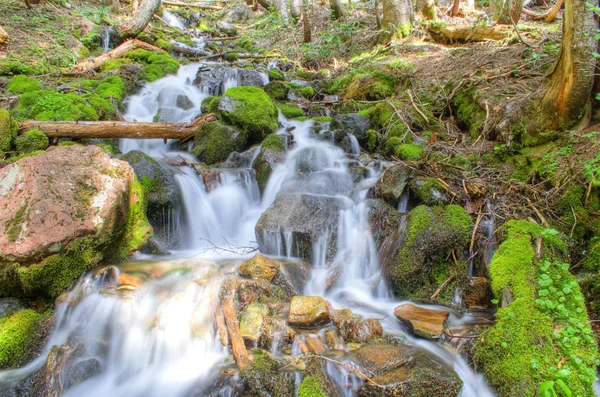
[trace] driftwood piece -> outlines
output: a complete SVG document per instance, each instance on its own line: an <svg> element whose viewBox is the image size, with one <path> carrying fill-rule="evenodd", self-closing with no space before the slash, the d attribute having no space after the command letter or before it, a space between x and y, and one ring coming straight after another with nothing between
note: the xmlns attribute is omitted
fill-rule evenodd
<svg viewBox="0 0 600 397"><path fill-rule="evenodd" d="M190 3L171 1L166 1L162 1L163 4L173 6L190 7L202 9L217 10L222 10L223 8L224 7L212 6L204 4L194 3Z"/></svg>
<svg viewBox="0 0 600 397"><path fill-rule="evenodd" d="M203 115L191 122L160 123L142 122L112 121L81 121L77 122L63 121L39 121L31 120L20 123L19 128L19 133L22 134L28 130L39 129L50 138L67 137L78 139L81 138L121 138L144 139L184 139L194 135L203 124L216 120L216 116L210 112L209 114Z"/></svg>
<svg viewBox="0 0 600 397"><path fill-rule="evenodd" d="M489 40L501 40L509 37L512 33L512 29L507 27L497 25L492 27L488 26L433 26L429 27L429 33L435 41L445 44L451 44L465 42L479 42Z"/></svg>
<svg viewBox="0 0 600 397"><path fill-rule="evenodd" d="M157 47L137 39L134 39L126 41L109 52L89 60L85 60L76 64L70 72L74 74L85 73L89 71L100 69L103 64L109 60L118 59L124 56L129 51L140 48L156 52L165 52L165 51Z"/></svg>
<svg viewBox="0 0 600 397"><path fill-rule="evenodd" d="M229 334L229 338L234 358L239 368L243 369L249 364L248 353L241 334L234 302L235 292L241 281L237 279L230 279L229 284L223 296L222 307L226 326Z"/></svg>

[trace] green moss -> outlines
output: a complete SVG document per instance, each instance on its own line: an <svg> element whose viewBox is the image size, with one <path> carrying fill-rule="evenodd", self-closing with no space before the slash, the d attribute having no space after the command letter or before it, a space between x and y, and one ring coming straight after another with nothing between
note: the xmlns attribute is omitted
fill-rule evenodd
<svg viewBox="0 0 600 397"><path fill-rule="evenodd" d="M33 67L22 62L18 60L6 58L2 58L4 59L0 59L0 75L17 75L21 74L30 75L35 73L37 71Z"/></svg>
<svg viewBox="0 0 600 397"><path fill-rule="evenodd" d="M400 120L394 108L388 103L383 102L377 104L377 105L361 111L359 113L367 117L376 129L383 132L386 138L398 137L404 143L410 143L410 134L408 129L404 122ZM396 106L402 106L398 103L392 103Z"/></svg>
<svg viewBox="0 0 600 397"><path fill-rule="evenodd" d="M223 60L227 61L228 62L235 62L239 60L239 54L236 52L230 51L232 52L228 52L223 55Z"/></svg>
<svg viewBox="0 0 600 397"><path fill-rule="evenodd" d="M247 134L231 126L226 125L219 121L204 124L195 136L192 153L202 161L208 164L212 164L226 160L229 155L233 152L240 150L245 147L247 140Z"/></svg>
<svg viewBox="0 0 600 397"><path fill-rule="evenodd" d="M115 70L122 66L123 65L131 63L130 59L125 58L121 58L119 59L115 59L106 61L102 66L101 69L103 72L108 71Z"/></svg>
<svg viewBox="0 0 600 397"><path fill-rule="evenodd" d="M245 368L240 372L245 382L245 394L254 396L265 395L276 397L284 397L295 395L294 378L292 373L284 371L278 371L279 365L277 361L270 357L268 353L259 349L252 350L254 359L250 366Z"/></svg>
<svg viewBox="0 0 600 397"><path fill-rule="evenodd" d="M0 368L8 368L20 366L28 360L35 346L36 339L39 334L39 329L42 323L43 316L35 311L30 309L26 309L13 314L9 317L4 317L0 319Z"/></svg>
<svg viewBox="0 0 600 397"><path fill-rule="evenodd" d="M313 377L307 376L303 380L298 390L298 397L326 397L326 395L321 389L319 382Z"/></svg>
<svg viewBox="0 0 600 397"><path fill-rule="evenodd" d="M13 242L17 240L22 230L22 224L26 219L28 215L27 209L28 207L28 202L24 201L13 217L5 222L4 227L6 234L8 237L9 242Z"/></svg>
<svg viewBox="0 0 600 397"><path fill-rule="evenodd" d="M38 91L42 89L42 84L34 78L28 77L24 75L17 75L11 79L6 88L6 93L18 94L22 94L26 92Z"/></svg>
<svg viewBox="0 0 600 397"><path fill-rule="evenodd" d="M107 259L115 261L121 261L126 259L146 243L147 240L152 237L153 231L151 226L148 221L146 214L147 202L147 198L142 184L136 179L131 185L129 193L129 210L123 233L119 239L110 247L110 251L106 255Z"/></svg>
<svg viewBox="0 0 600 397"><path fill-rule="evenodd" d="M15 140L15 146L17 151L23 153L31 153L35 151L44 150L48 148L49 144L49 139L44 133L39 130L28 130L25 134L18 136Z"/></svg>
<svg viewBox="0 0 600 397"><path fill-rule="evenodd" d="M120 151L114 145L108 144L97 144L96 146L100 147L105 153L111 156L113 156L120 153Z"/></svg>
<svg viewBox="0 0 600 397"><path fill-rule="evenodd" d="M277 151L285 151L285 143L283 137L274 133L273 134L269 134L262 143L262 148L267 149L271 149Z"/></svg>
<svg viewBox="0 0 600 397"><path fill-rule="evenodd" d="M166 75L175 73L179 68L179 63L167 53L159 52L153 52L142 49L137 49L126 53L125 58L146 65L140 74L140 79L151 82L158 80Z"/></svg>
<svg viewBox="0 0 600 397"><path fill-rule="evenodd" d="M457 121L466 128L468 129L470 134L473 139L476 139L483 127L486 117L486 111L479 105L478 100L481 96L474 87L473 88L463 89L458 91L453 98L453 102L456 112Z"/></svg>
<svg viewBox="0 0 600 397"><path fill-rule="evenodd" d="M308 86L301 86L297 84L289 83L288 85L293 92L298 95L307 99L312 99L316 94L315 90L312 87Z"/></svg>
<svg viewBox="0 0 600 397"><path fill-rule="evenodd" d="M424 204L429 205L435 205L443 203L441 199L445 189L439 180L435 178L426 178L422 180L411 182L411 189L415 194Z"/></svg>
<svg viewBox="0 0 600 397"><path fill-rule="evenodd" d="M283 81L285 78L284 73L280 70L276 68L273 68L269 69L269 78L274 81L276 80Z"/></svg>
<svg viewBox="0 0 600 397"><path fill-rule="evenodd" d="M505 239L494 256L489 267L492 290L497 297L502 299L502 308L497 311L495 324L487 330L476 343L474 359L490 384L496 387L501 396L534 395L543 382L561 379L575 396L593 395L592 385L595 380L595 367L598 363L598 352L588 320L580 289L576 280L569 272L569 265L562 261L567 246L555 232L525 221L510 220L504 227ZM541 259L536 254L536 246L538 238L542 238Z"/></svg>
<svg viewBox="0 0 600 397"><path fill-rule="evenodd" d="M34 156L46 152L43 150L40 150L29 153L22 153L18 155L10 157L9 160L10 163L13 163L22 159L28 157Z"/></svg>
<svg viewBox="0 0 600 397"><path fill-rule="evenodd" d="M253 42L251 38L247 36L243 36L236 40L236 46L237 46L244 49L244 50L248 51L252 50L253 44Z"/></svg>
<svg viewBox="0 0 600 397"><path fill-rule="evenodd" d="M290 89L286 83L282 81L272 81L264 87L265 92L274 100L286 100Z"/></svg>
<svg viewBox="0 0 600 397"><path fill-rule="evenodd" d="M18 124L5 109L0 109L0 155L4 152L11 150L14 139L17 137L18 128Z"/></svg>
<svg viewBox="0 0 600 397"><path fill-rule="evenodd" d="M116 114L116 110L115 106L111 100L100 97L97 93L84 95L84 99L87 105L94 110L98 116L99 120L109 120L113 118Z"/></svg>
<svg viewBox="0 0 600 397"><path fill-rule="evenodd" d="M330 122L332 121L332 117L328 116L321 116L317 117L313 117L310 119L316 122Z"/></svg>
<svg viewBox="0 0 600 397"><path fill-rule="evenodd" d="M420 160L423 156L423 149L420 145L414 144L402 144L395 147L395 155L399 158L403 160L409 160L413 161ZM394 138L389 138L392 139Z"/></svg>
<svg viewBox="0 0 600 397"><path fill-rule="evenodd" d="M154 44L156 46L168 52L174 51L173 50L173 43L169 42L169 41L161 39L157 39Z"/></svg>
<svg viewBox="0 0 600 397"><path fill-rule="evenodd" d="M210 96L209 96L204 99L203 100L201 104L201 109L202 113L218 113L218 108L220 100L220 97Z"/></svg>
<svg viewBox="0 0 600 397"><path fill-rule="evenodd" d="M290 102L281 102L276 104L277 107L282 113L285 117L289 119L290 118L300 117L304 115L304 111L295 104Z"/></svg>
<svg viewBox="0 0 600 397"><path fill-rule="evenodd" d="M248 134L252 141L257 142L261 141L267 135L276 131L278 127L277 116L277 109L266 93L260 88L243 86L245 87L239 87L229 88L226 92L224 97L221 101L219 107L221 115L224 120L231 124L239 127ZM227 101L227 106L223 106L226 99Z"/></svg>
<svg viewBox="0 0 600 397"><path fill-rule="evenodd" d="M57 144L57 146L63 147L64 146L74 146L79 144L73 141L67 140L69 141L62 141Z"/></svg>
<svg viewBox="0 0 600 397"><path fill-rule="evenodd" d="M376 131L372 129L368 129L366 133L367 137L367 148L370 152L374 151L377 146L377 140L378 136L377 131Z"/></svg>
<svg viewBox="0 0 600 397"><path fill-rule="evenodd" d="M117 76L112 76L103 80L98 86L95 91L97 95L101 98L106 99L114 99L121 103L123 98L124 84L123 80Z"/></svg>
<svg viewBox="0 0 600 397"><path fill-rule="evenodd" d="M19 120L29 119L42 120L53 120L76 121L81 120L94 121L99 119L99 115L84 97L71 92L62 94L56 91L48 90L40 90L42 91L28 92L20 96L17 106L13 111L13 115Z"/></svg>
<svg viewBox="0 0 600 397"><path fill-rule="evenodd" d="M392 285L396 293L402 298L423 299L428 300L442 282L446 280L450 275L454 275L458 282L466 278L466 267L463 262L455 263L451 256L451 250L460 258L461 253L470 240L472 225L472 220L470 216L462 207L455 205L432 207L418 206L409 213L407 220L407 230L404 243L398 254L398 260L396 266L390 271L393 281ZM442 302L450 302L452 298L452 289L448 288L439 298Z"/></svg>

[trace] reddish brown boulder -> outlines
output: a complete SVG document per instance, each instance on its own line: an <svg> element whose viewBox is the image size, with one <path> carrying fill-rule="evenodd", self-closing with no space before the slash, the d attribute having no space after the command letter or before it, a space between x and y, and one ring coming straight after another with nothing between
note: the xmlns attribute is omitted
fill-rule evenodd
<svg viewBox="0 0 600 397"><path fill-rule="evenodd" d="M367 320L355 322L349 328L346 334L346 339L355 342L362 342L381 337L383 334L383 329L381 323L376 319L367 319Z"/></svg>
<svg viewBox="0 0 600 397"><path fill-rule="evenodd" d="M394 313L409 329L414 334L426 338L438 338L442 335L445 321L449 315L449 311L430 309L414 305L409 303L401 305L395 308Z"/></svg>
<svg viewBox="0 0 600 397"><path fill-rule="evenodd" d="M30 263L59 252L74 240L89 236L100 238L113 234L118 222L127 218L129 190L134 178L134 173L127 163L109 157L100 148L93 146L71 146L67 147L53 147L44 153L22 159L0 170L0 260L24 263Z"/></svg>

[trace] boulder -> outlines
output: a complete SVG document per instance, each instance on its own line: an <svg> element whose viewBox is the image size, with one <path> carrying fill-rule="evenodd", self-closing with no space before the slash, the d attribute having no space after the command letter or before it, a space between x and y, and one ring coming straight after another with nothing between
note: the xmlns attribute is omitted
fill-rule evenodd
<svg viewBox="0 0 600 397"><path fill-rule="evenodd" d="M173 235L174 230L169 230L169 215L173 209L178 207L179 190L174 178L174 172L167 166L158 162L154 159L141 151L134 150L127 153L120 158L127 162L133 169L137 178L145 188L146 196L148 201L147 206L147 215L149 220L155 231L155 237L159 238L163 243L170 243L169 239L176 241L177 237Z"/></svg>
<svg viewBox="0 0 600 397"><path fill-rule="evenodd" d="M419 353L412 359L410 364L393 369L377 376L373 378L373 382L383 386L383 390L379 387L367 382L357 390L357 397L411 397L416 396L439 397L455 397L460 394L462 387L462 382L456 373L434 359Z"/></svg>
<svg viewBox="0 0 600 397"><path fill-rule="evenodd" d="M265 319L265 317L269 314L269 310L266 304L256 303L251 303L241 312L240 328L240 332L243 339L252 342L257 342L261 336Z"/></svg>
<svg viewBox="0 0 600 397"><path fill-rule="evenodd" d="M238 274L244 277L256 279L262 279L270 281L280 272L280 263L277 261L266 257L260 254L256 254L252 259L241 264L238 270Z"/></svg>
<svg viewBox="0 0 600 397"><path fill-rule="evenodd" d="M337 240L337 227L342 203L338 198L305 194L279 194L272 205L263 213L256 224L255 231L260 251L271 255L281 255L285 253L285 246L291 246L291 256L312 260L313 254L313 242L321 241L325 246L327 258L332 258L335 253Z"/></svg>
<svg viewBox="0 0 600 397"><path fill-rule="evenodd" d="M278 128L278 121L277 123L278 111L272 101L262 89L248 86L237 87L229 88L219 103L218 109L220 114L225 121L240 128L247 133L251 144L260 142L268 135L275 132Z"/></svg>
<svg viewBox="0 0 600 397"><path fill-rule="evenodd" d="M316 334L311 334L306 337L305 341L308 348L310 352L314 353L312 354L320 355L326 351L326 348L323 342L320 337Z"/></svg>
<svg viewBox="0 0 600 397"><path fill-rule="evenodd" d="M253 13L250 7L244 4L237 4L226 8L222 13L219 18L221 20L228 23L236 23L245 22L253 18Z"/></svg>
<svg viewBox="0 0 600 397"><path fill-rule="evenodd" d="M343 351L346 349L344 341L336 329L329 329L325 331L325 338L327 346L332 350Z"/></svg>
<svg viewBox="0 0 600 397"><path fill-rule="evenodd" d="M449 315L449 312L444 310L435 310L414 305L410 303L401 305L395 308L394 313L396 317L406 325L410 332L417 336L425 338L434 339L440 338L443 334L444 324Z"/></svg>
<svg viewBox="0 0 600 397"><path fill-rule="evenodd" d="M196 134L194 140L194 146L191 152L202 161L207 164L212 164L226 160L231 153L243 149L246 144L248 135L243 131L233 126L225 124L219 120L211 123L204 124Z"/></svg>
<svg viewBox="0 0 600 397"><path fill-rule="evenodd" d="M331 317L334 324L340 332L340 335L346 335L349 328L356 320L353 313L350 309L344 308L337 310L331 310Z"/></svg>
<svg viewBox="0 0 600 397"><path fill-rule="evenodd" d="M353 352L351 356L352 360L359 369L368 376L374 376L379 375L387 371L404 365L409 362L414 353L412 349L406 345L396 344L372 344L362 346Z"/></svg>
<svg viewBox="0 0 600 397"><path fill-rule="evenodd" d="M189 97L185 95L178 95L176 101L176 106L184 110L188 110L193 108L195 106L193 102L189 99Z"/></svg>
<svg viewBox="0 0 600 397"><path fill-rule="evenodd" d="M223 168L253 168L253 162L257 156L256 157L256 152L261 149L258 147L253 147L241 153L237 152L233 152L221 166Z"/></svg>
<svg viewBox="0 0 600 397"><path fill-rule="evenodd" d="M146 204L143 189L135 177L133 170L126 162L111 158L99 147L74 145L63 147L52 147L43 153L22 159L0 170L0 234L0 295L18 296L35 294L56 296L84 272L104 258L122 260L143 245L153 232L145 214Z"/></svg>
<svg viewBox="0 0 600 397"><path fill-rule="evenodd" d="M252 69L246 69L223 67L220 66L210 70L200 69L197 74L193 83L194 85L198 86L211 95L216 96L223 95L223 83L230 78L236 80L239 86L252 86L261 88L266 84L260 72Z"/></svg>
<svg viewBox="0 0 600 397"><path fill-rule="evenodd" d="M0 318L7 316L10 316L18 311L26 309L25 304L20 300L16 298L8 297L10 298L0 298Z"/></svg>
<svg viewBox="0 0 600 397"><path fill-rule="evenodd" d="M345 114L334 116L331 125L331 129L339 129L345 132L354 135L362 144L368 138L366 134L367 131L372 128L372 124L370 120L365 116L361 114L356 113L354 114Z"/></svg>
<svg viewBox="0 0 600 397"><path fill-rule="evenodd" d="M402 165L394 165L396 166L389 167L384 170L376 184L375 191L376 196L384 200L395 208L397 207L401 196L405 191L413 175L413 171L409 168Z"/></svg>
<svg viewBox="0 0 600 397"><path fill-rule="evenodd" d="M362 321L358 321L351 324L346 333L345 339L354 342L363 342L378 338L383 335L383 329L381 323L376 319L367 319Z"/></svg>
<svg viewBox="0 0 600 397"><path fill-rule="evenodd" d="M217 21L216 25L218 30L223 33L227 35L232 37L236 35L237 33L237 27L234 25L230 23L225 22L221 20L222 21Z"/></svg>
<svg viewBox="0 0 600 397"><path fill-rule="evenodd" d="M311 327L323 325L329 323L331 320L329 310L326 302L321 296L294 296L291 301L289 311L288 323L292 326L303 327Z"/></svg>
<svg viewBox="0 0 600 397"><path fill-rule="evenodd" d="M264 190L275 167L285 161L285 145L284 138L276 134L271 134L266 137L261 146L259 153L252 166L256 172L258 188Z"/></svg>

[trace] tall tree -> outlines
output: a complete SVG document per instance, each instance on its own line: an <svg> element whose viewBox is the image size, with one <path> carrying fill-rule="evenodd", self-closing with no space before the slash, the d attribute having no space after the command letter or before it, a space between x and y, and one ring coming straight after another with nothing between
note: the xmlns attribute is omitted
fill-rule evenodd
<svg viewBox="0 0 600 397"><path fill-rule="evenodd" d="M382 28L378 40L380 44L386 44L391 41L396 41L409 35L412 28L412 4L411 0L382 0L383 13L382 22L381 20Z"/></svg>
<svg viewBox="0 0 600 397"><path fill-rule="evenodd" d="M330 10L331 16L332 18L337 20L342 18L344 14L341 2L340 0L330 0L329 2L330 6Z"/></svg>
<svg viewBox="0 0 600 397"><path fill-rule="evenodd" d="M312 41L311 24L311 0L302 0L302 10L303 32L304 36L303 38L304 43L309 43Z"/></svg>
<svg viewBox="0 0 600 397"><path fill-rule="evenodd" d="M520 19L521 14L523 9L523 0L493 0L491 3L492 9L494 10L495 20L500 24L517 24Z"/></svg>
<svg viewBox="0 0 600 397"><path fill-rule="evenodd" d="M596 66L595 54L598 49L598 42L594 37L598 27L598 20L594 12L589 10L585 0L566 0L564 6L562 43L558 61L546 80L545 91L541 104L541 125L549 129L569 128L582 119L590 109L592 89L594 82Z"/></svg>

